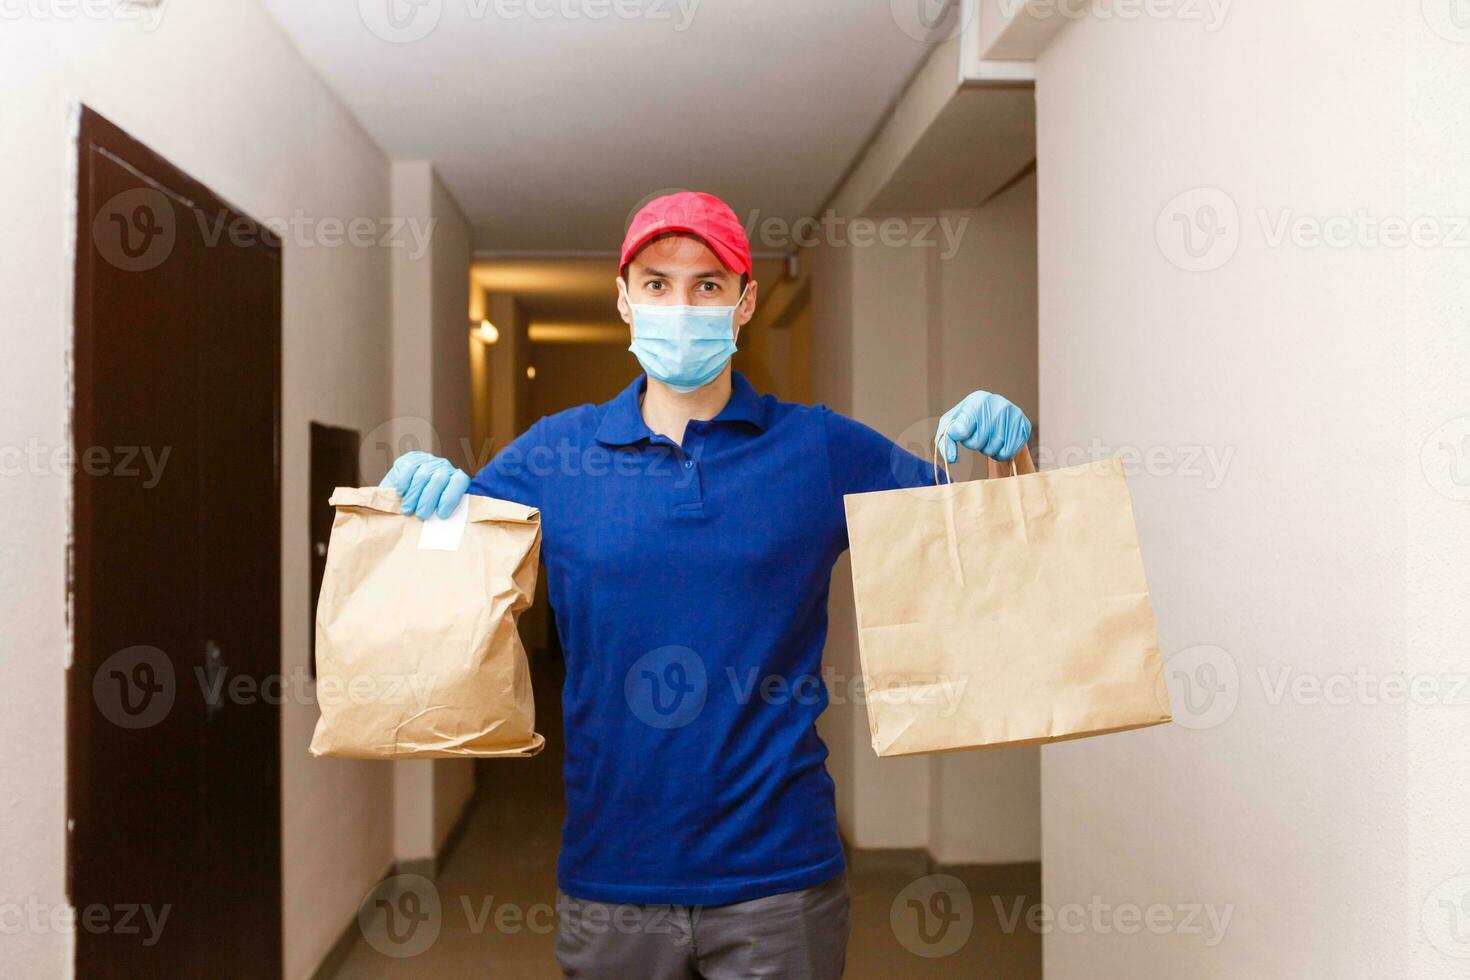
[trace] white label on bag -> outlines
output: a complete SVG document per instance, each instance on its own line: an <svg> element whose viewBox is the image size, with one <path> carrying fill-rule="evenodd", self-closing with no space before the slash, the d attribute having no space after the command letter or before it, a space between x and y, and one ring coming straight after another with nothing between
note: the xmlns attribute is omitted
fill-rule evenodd
<svg viewBox="0 0 1470 980"><path fill-rule="evenodd" d="M418 545L418 550L432 550L455 551L460 547L467 521L469 501L469 495L466 494L448 518L441 518L434 516L424 521Z"/></svg>

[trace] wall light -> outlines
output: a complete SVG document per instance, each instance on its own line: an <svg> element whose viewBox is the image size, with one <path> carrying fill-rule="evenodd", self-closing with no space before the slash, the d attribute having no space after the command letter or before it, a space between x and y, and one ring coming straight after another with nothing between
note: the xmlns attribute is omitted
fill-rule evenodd
<svg viewBox="0 0 1470 980"><path fill-rule="evenodd" d="M536 376L536 367L527 365L526 374L527 378L533 380Z"/></svg>
<svg viewBox="0 0 1470 980"><path fill-rule="evenodd" d="M499 330L487 319L481 321L478 328L478 336L481 341L488 344L493 344L497 342L499 338Z"/></svg>

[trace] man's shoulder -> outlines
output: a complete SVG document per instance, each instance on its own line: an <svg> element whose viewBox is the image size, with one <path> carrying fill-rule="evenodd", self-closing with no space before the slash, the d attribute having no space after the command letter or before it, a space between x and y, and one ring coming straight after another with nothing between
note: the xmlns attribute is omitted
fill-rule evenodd
<svg viewBox="0 0 1470 980"><path fill-rule="evenodd" d="M807 425L821 425L826 416L834 413L823 403L810 403L787 401L772 393L765 393L758 396L763 406L763 413L769 427L784 421Z"/></svg>
<svg viewBox="0 0 1470 980"><path fill-rule="evenodd" d="M823 402L803 403L782 401L768 394L766 397L773 401L768 410L771 419L787 418L807 426L819 426L828 429L860 424Z"/></svg>
<svg viewBox="0 0 1470 980"><path fill-rule="evenodd" d="M882 437L869 427L822 402L805 403L785 401L770 393L762 396L765 405L766 430L799 431L829 444L843 446Z"/></svg>
<svg viewBox="0 0 1470 980"><path fill-rule="evenodd" d="M595 431L606 410L609 403L595 404L588 402L544 416L536 423L545 433L552 435L567 435L587 431Z"/></svg>

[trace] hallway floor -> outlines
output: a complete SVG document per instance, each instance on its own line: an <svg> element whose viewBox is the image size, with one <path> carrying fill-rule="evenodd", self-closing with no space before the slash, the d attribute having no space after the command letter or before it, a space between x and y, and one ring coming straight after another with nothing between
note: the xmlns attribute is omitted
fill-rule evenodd
<svg viewBox="0 0 1470 980"><path fill-rule="evenodd" d="M556 980L560 975L554 955L555 865L564 806L561 776L560 662L548 656L532 657L539 729L547 736L547 749L533 759L478 763L479 790L462 835L434 884L443 910L439 936L427 950L403 959L382 954L360 936L336 976L340 980L415 977L490 977L508 980ZM1018 980L1041 977L1041 937L1022 926L1009 933L1000 928L997 901L1009 916L1022 895L1028 908L1040 892L1035 873L957 873L973 896L974 930L959 951L943 957L923 957L903 947L889 915L916 874L861 855L848 870L852 902L852 931L846 980L915 977L993 977Z"/></svg>

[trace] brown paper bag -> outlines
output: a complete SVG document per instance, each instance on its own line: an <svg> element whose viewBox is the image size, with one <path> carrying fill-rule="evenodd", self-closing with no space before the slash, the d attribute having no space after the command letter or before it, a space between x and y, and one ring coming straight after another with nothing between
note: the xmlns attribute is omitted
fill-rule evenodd
<svg viewBox="0 0 1470 980"><path fill-rule="evenodd" d="M309 748L313 755L390 758L533 756L545 743L536 731L529 668L515 621L534 595L540 542L539 511L522 505L470 493L449 519L423 521L399 514L400 498L390 487L337 488L330 501L337 509L330 540L316 623L317 697L322 713Z"/></svg>
<svg viewBox="0 0 1470 980"><path fill-rule="evenodd" d="M845 496L860 648L873 748L881 756L1043 743L1161 724L1172 719L1126 480L1119 460L1105 460L1037 474L1025 449L1013 477Z"/></svg>

